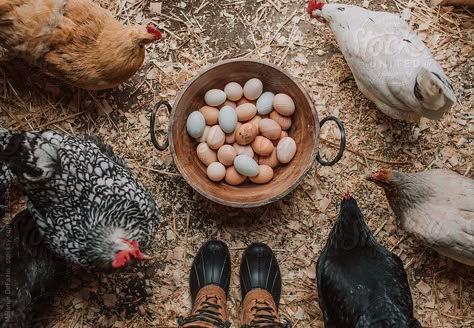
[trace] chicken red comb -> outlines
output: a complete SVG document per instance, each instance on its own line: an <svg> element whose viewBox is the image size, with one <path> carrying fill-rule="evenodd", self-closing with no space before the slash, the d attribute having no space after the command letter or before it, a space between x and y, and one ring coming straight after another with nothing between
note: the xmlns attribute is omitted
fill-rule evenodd
<svg viewBox="0 0 474 328"><path fill-rule="evenodd" d="M350 200L351 196L350 197L350 193L348 189L345 194L345 198L346 200Z"/></svg>
<svg viewBox="0 0 474 328"><path fill-rule="evenodd" d="M146 25L147 32L155 35L156 40L158 40L162 38L162 33L157 29L153 26L149 25L147 27Z"/></svg>
<svg viewBox="0 0 474 328"><path fill-rule="evenodd" d="M316 0L310 0L308 4L307 11L309 15L311 15L313 11L320 9L324 6L325 3L323 2L319 2Z"/></svg>
<svg viewBox="0 0 474 328"><path fill-rule="evenodd" d="M134 240L130 242L129 240L125 238L121 238L121 240L132 248L131 250L125 250L119 251L116 255L114 260L112 263L112 267L115 268L119 268L125 266L127 262L133 258L139 260L143 260L150 259L150 257L142 253L139 248L138 241Z"/></svg>

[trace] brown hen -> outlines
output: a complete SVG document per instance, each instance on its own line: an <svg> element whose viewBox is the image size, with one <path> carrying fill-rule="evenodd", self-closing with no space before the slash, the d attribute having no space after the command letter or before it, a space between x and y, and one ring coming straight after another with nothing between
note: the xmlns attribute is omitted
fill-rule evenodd
<svg viewBox="0 0 474 328"><path fill-rule="evenodd" d="M145 56L145 45L161 39L161 33L155 28L151 26L126 26L114 19L110 12L88 0L0 0L0 46L8 50L11 54L39 67L70 84L82 88L90 90L99 90L115 87L130 78L142 66Z"/></svg>

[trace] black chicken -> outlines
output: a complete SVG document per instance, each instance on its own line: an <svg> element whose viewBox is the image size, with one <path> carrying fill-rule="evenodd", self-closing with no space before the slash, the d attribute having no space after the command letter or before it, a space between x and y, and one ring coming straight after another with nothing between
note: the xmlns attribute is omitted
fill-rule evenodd
<svg viewBox="0 0 474 328"><path fill-rule="evenodd" d="M410 328L421 327L420 323L413 317L413 304L405 270L399 257L389 251L377 242L364 221L356 201L347 193L341 204L340 215L331 232L326 245L317 262L317 281L319 293L319 303L324 316L325 326L329 328L365 328Z"/></svg>
<svg viewBox="0 0 474 328"><path fill-rule="evenodd" d="M59 259L47 248L29 211L25 210L15 216L11 222L0 230L0 288L0 328L8 328L39 327L39 323L47 317L48 308L55 293L58 289L66 271L65 262Z"/></svg>
<svg viewBox="0 0 474 328"><path fill-rule="evenodd" d="M141 260L149 258L140 251L139 244L145 244L152 239L159 221L159 208L149 192L130 170L123 159L115 155L110 146L104 144L97 138L87 137L83 139L50 131L17 133L4 129L0 129L0 160L3 164L0 181L4 188L16 180L27 200L27 205L48 245L58 255L80 265L93 268L109 269L122 267L132 260Z"/></svg>

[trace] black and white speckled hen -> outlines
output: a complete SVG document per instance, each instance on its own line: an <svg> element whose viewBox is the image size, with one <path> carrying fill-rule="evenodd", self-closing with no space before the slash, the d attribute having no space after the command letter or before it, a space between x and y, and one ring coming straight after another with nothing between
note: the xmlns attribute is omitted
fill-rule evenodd
<svg viewBox="0 0 474 328"><path fill-rule="evenodd" d="M0 129L0 162L4 163L3 172L0 178L0 184L8 185L15 178L20 185L27 200L27 205L50 248L57 254L72 262L86 267L107 269L124 267L129 261L149 258L140 251L139 245L146 244L152 239L159 221L159 210L154 198L130 170L123 159L115 155L110 146L103 144L100 139L91 137L83 139L50 131L17 133L4 129Z"/></svg>
<svg viewBox="0 0 474 328"><path fill-rule="evenodd" d="M11 222L0 230L0 269L0 328L42 327L43 320L47 319L50 304L53 297L58 289L66 271L66 265L64 261L57 258L46 246L42 239L37 226L29 212L25 210L16 215Z"/></svg>
<svg viewBox="0 0 474 328"><path fill-rule="evenodd" d="M400 328L405 327L410 328L421 327L420 323L413 317L413 307L411 295L406 273L401 260L397 256L378 244L365 222L355 199L347 193L341 204L340 214L331 232L326 245L317 262L317 280L320 306L324 316L325 326L329 328L370 328Z"/></svg>

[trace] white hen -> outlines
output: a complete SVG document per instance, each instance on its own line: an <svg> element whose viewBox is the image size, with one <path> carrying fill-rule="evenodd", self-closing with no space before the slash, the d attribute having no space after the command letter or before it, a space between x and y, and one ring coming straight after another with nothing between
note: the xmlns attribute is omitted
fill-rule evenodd
<svg viewBox="0 0 474 328"><path fill-rule="evenodd" d="M432 119L440 119L452 106L456 101L456 97L449 79L444 73L440 65L433 57L430 51L404 21L398 16L391 13L370 11L357 6L338 4L325 4L314 0L310 0L308 7L308 13L313 17L324 23L328 23L334 34L344 56L353 74L359 88L382 112L391 117L399 120L416 121L422 116Z"/></svg>

